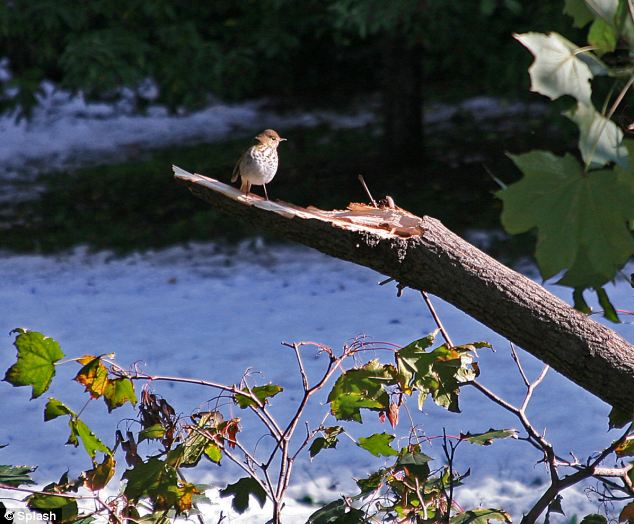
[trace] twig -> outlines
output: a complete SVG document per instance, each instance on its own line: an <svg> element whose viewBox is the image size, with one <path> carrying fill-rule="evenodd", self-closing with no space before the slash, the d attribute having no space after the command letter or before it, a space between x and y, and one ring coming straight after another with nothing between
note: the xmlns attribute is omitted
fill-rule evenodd
<svg viewBox="0 0 634 524"><path fill-rule="evenodd" d="M530 383L524 370L519 359L519 357L516 351L513 343L510 343L511 355L515 363L524 382L527 387L530 387Z"/></svg>
<svg viewBox="0 0 634 524"><path fill-rule="evenodd" d="M378 204L377 203L370 192L368 187L365 182L364 177L360 174L359 173L358 178L362 186L366 192L373 206L373 207L378 208Z"/></svg>
<svg viewBox="0 0 634 524"><path fill-rule="evenodd" d="M303 363L299 350L301 344L295 343L291 344L283 342L282 344L293 349L296 357L300 373L302 380L303 387L305 391L309 389L308 380Z"/></svg>
<svg viewBox="0 0 634 524"><path fill-rule="evenodd" d="M425 291L421 291L421 294L430 312L446 343L449 347L453 347L454 345L452 341L444 327L442 322L440 318L437 314L433 305L428 295Z"/></svg>
<svg viewBox="0 0 634 524"><path fill-rule="evenodd" d="M282 433L281 429L275 420L270 414L266 408L265 403L262 401L248 389L244 391L235 386L230 386L205 380L174 376L154 375L150 375L136 370L134 374L128 373L120 367L118 372L131 380L147 380L153 382L162 381L200 385L228 392L234 395L243 396L251 400L255 405L249 405L250 409L257 415L269 430L274 438L279 438Z"/></svg>
<svg viewBox="0 0 634 524"><path fill-rule="evenodd" d="M527 388L527 392L521 407L520 406L520 411L525 414L526 409L535 389L541 384L550 368L548 365L545 365L542 370L540 374L534 382L528 384Z"/></svg>

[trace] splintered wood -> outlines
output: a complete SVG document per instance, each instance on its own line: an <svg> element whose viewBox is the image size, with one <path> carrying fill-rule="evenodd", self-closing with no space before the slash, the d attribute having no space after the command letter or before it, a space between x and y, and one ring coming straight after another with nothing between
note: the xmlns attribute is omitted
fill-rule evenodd
<svg viewBox="0 0 634 524"><path fill-rule="evenodd" d="M361 203L349 203L347 210L340 210L326 211L315 208L311 206L306 210L322 217L327 220L342 222L347 222L369 228L373 228L385 230L391 234L406 238L409 237L422 235L424 231L422 224L422 219L396 206L393 208L385 206L374 207Z"/></svg>
<svg viewBox="0 0 634 524"><path fill-rule="evenodd" d="M421 236L424 232L422 219L396 206L390 201L390 205L381 205L375 207L360 203L351 203L346 210L336 210L328 211L319 209L312 206L305 208L281 201L268 201L257 195L253 194L246 196L236 188L214 179L197 174L190 173L173 165L174 174L177 179L208 188L245 205L255 207L282 215L289 218L315 219L330 223L335 227L354 230L365 229L381 236L397 236L403 238Z"/></svg>

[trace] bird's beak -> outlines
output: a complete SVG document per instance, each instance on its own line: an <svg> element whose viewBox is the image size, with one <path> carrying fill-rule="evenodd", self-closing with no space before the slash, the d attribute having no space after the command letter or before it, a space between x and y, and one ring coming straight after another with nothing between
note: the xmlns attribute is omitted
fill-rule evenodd
<svg viewBox="0 0 634 524"><path fill-rule="evenodd" d="M281 138L278 140L283 141L287 141L287 139L285 138Z"/></svg>

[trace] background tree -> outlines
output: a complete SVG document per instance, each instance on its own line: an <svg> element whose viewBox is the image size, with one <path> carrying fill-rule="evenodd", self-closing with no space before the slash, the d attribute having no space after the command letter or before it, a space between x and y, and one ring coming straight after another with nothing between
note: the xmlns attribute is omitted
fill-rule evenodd
<svg viewBox="0 0 634 524"><path fill-rule="evenodd" d="M17 111L18 116L29 116L46 79L61 88L83 93L90 98L111 100L122 96L124 87L133 91L137 109L141 110L153 101L175 111L202 107L214 96L227 100L265 98L280 102L280 106L351 105L355 98L368 106L367 95L380 92L385 148L391 161L408 162L420 159L422 147L422 98L461 97L477 94L523 94L527 59L510 39L510 33L527 29L557 28L564 23L559 4L541 1L523 5L515 0L448 3L437 0L390 2L350 0L307 1L271 0L232 2L227 0L201 3L137 0L78 3L71 0L18 0L0 5L0 43L11 77L0 80L0 109Z"/></svg>

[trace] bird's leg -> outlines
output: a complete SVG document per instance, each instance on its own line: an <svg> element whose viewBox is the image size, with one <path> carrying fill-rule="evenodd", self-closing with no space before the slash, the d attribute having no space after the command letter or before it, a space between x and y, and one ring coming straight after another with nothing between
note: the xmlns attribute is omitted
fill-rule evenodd
<svg viewBox="0 0 634 524"><path fill-rule="evenodd" d="M264 191L267 202L269 200L266 187L266 184L263 184Z"/></svg>
<svg viewBox="0 0 634 524"><path fill-rule="evenodd" d="M244 193L246 197L247 195L248 197L250 187L250 183L249 182L246 178L242 178L241 180L241 184L240 191Z"/></svg>

